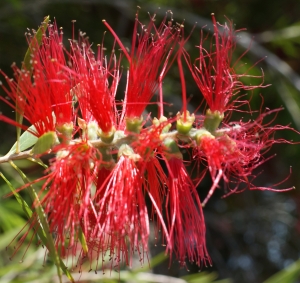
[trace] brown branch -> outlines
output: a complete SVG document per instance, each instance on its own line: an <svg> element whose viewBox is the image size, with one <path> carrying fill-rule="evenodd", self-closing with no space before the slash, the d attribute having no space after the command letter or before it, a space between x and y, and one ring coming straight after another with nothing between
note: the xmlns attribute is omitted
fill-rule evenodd
<svg viewBox="0 0 300 283"><path fill-rule="evenodd" d="M26 151L18 153L8 154L4 156L0 157L0 164L3 163L15 160L26 159L33 156L32 150L31 149Z"/></svg>

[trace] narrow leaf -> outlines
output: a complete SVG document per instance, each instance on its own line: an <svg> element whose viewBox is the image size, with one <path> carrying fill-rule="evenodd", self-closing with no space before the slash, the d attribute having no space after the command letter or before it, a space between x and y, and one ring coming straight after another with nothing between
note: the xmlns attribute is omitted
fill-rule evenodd
<svg viewBox="0 0 300 283"><path fill-rule="evenodd" d="M78 232L78 237L81 244L82 248L85 254L86 253L87 255L88 251L88 247L85 236L81 228L80 228Z"/></svg>
<svg viewBox="0 0 300 283"><path fill-rule="evenodd" d="M32 211L24 199L17 193L15 189L5 176L0 172L0 175L6 183L14 195L18 203L19 203L27 217L27 218L31 218L31 217L33 213Z"/></svg>
<svg viewBox="0 0 300 283"><path fill-rule="evenodd" d="M276 273L265 281L262 283L282 283L280 282L288 283L292 283L296 282L300 275L300 260L298 260L296 261L284 269Z"/></svg>
<svg viewBox="0 0 300 283"><path fill-rule="evenodd" d="M28 190L32 201L36 203L35 209L39 219L40 223L39 227L37 230L40 237L40 229L42 230L41 235L41 239L44 245L48 248L50 255L56 266L58 275L60 282L62 282L61 279L62 273L61 275L61 270L63 271L71 282L75 282L72 276L63 262L59 256L55 247L55 244L52 235L51 235L47 219L38 197L38 196L34 189L32 185L28 185ZM30 183L29 179L26 176L11 160L10 162L11 166L19 173L23 180L26 184Z"/></svg>

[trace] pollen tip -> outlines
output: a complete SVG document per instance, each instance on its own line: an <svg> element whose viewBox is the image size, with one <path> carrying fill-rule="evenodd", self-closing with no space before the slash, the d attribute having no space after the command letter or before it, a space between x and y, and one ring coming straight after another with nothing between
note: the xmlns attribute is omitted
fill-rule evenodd
<svg viewBox="0 0 300 283"><path fill-rule="evenodd" d="M106 22L105 18L104 20L103 18L102 22Z"/></svg>
<svg viewBox="0 0 300 283"><path fill-rule="evenodd" d="M211 13L211 16L214 16L214 13Z"/></svg>

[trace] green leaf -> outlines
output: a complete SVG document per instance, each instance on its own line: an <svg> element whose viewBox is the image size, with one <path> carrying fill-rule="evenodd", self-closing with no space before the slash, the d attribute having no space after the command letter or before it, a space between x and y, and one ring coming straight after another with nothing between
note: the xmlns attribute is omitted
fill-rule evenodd
<svg viewBox="0 0 300 283"><path fill-rule="evenodd" d="M33 151L31 151L35 154L40 154L44 153L52 148L52 147L57 141L57 136L55 132L48 132L39 137L33 148Z"/></svg>
<svg viewBox="0 0 300 283"><path fill-rule="evenodd" d="M46 169L49 167L45 164L44 163L40 158L33 157L29 157L28 160L30 160L30 161L35 163L41 166L45 169Z"/></svg>
<svg viewBox="0 0 300 283"><path fill-rule="evenodd" d="M37 230L38 235L43 243L49 251L49 253L57 268L57 271L60 282L62 282L61 277L61 270L63 271L71 282L75 282L71 274L58 254L55 245L54 240L51 234L46 216L40 202L37 194L34 189L32 185L28 184L28 191L32 200L32 201L36 203L35 209L38 216L38 221L32 218L33 213L27 203L23 199L15 190L8 180L7 180L0 171L0 176L4 179L11 189L13 193L22 207L29 219L29 221L35 221L34 225L36 225L34 230ZM29 179L26 176L11 160L10 162L11 166L19 173L23 180L26 184L30 183Z"/></svg>
<svg viewBox="0 0 300 283"><path fill-rule="evenodd" d="M214 272L210 273L206 272L199 272L201 273L197 273L191 274L181 277L181 279L185 280L190 283L209 283L214 282L215 278L216 280L218 276L218 274Z"/></svg>
<svg viewBox="0 0 300 283"><path fill-rule="evenodd" d="M19 145L19 151L23 151L34 145L37 142L38 138L30 132L34 132L35 130L35 129L34 125L33 125L29 127L27 131L25 131L21 136L20 135L18 147ZM17 145L17 141L12 147L7 154L8 155L16 153ZM28 131L29 130L31 131Z"/></svg>
<svg viewBox="0 0 300 283"><path fill-rule="evenodd" d="M26 69L29 73L31 76L32 72L32 57L31 59L32 52L32 48L37 45L39 46L41 44L43 35L47 29L50 18L48 15L44 20L42 24L35 34L35 35L31 41L28 48L23 61L22 70ZM16 115L16 122L20 124L22 124L23 120L23 115L22 110L18 109L18 105L16 102L16 110L17 108ZM19 142L21 133L21 129L17 126L17 135L16 150L15 152L19 153L20 151L20 147Z"/></svg>
<svg viewBox="0 0 300 283"><path fill-rule="evenodd" d="M78 235L79 240L82 246L82 248L85 254L86 253L87 255L88 251L88 247L85 236L81 228L79 228Z"/></svg>
<svg viewBox="0 0 300 283"><path fill-rule="evenodd" d="M281 282L288 283L294 283L299 278L300 274L300 260L297 261L290 265L286 268L280 271L269 278L265 281L262 283L283 283Z"/></svg>
<svg viewBox="0 0 300 283"><path fill-rule="evenodd" d="M44 18L44 20L39 28L35 34L35 35L31 41L27 50L24 58L23 65L22 69L25 69L32 73L31 66L32 68L32 59L31 57L32 53L31 51L33 47L36 47L36 45L41 45L42 41L43 35L47 29L50 18L49 16L48 16Z"/></svg>
<svg viewBox="0 0 300 283"><path fill-rule="evenodd" d="M16 191L12 184L6 179L4 175L0 172L0 175L9 187L14 195L17 201L20 205L25 213L27 217L27 218L31 218L31 217L33 213L32 211L26 202Z"/></svg>
<svg viewBox="0 0 300 283"><path fill-rule="evenodd" d="M189 283L231 283L234 282L230 279L226 279L214 281L217 279L218 275L216 272L210 272L212 273L202 271L202 272L191 274L181 277L180 278L188 282Z"/></svg>

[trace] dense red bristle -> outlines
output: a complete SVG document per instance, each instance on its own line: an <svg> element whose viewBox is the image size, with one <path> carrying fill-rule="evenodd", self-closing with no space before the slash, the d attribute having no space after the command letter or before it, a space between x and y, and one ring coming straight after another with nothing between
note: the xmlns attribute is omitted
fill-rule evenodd
<svg viewBox="0 0 300 283"><path fill-rule="evenodd" d="M105 133L110 132L115 125L116 121L115 114L115 99L116 87L119 81L118 72L118 65L116 65L113 58L108 64L104 56L103 46L98 49L98 59L96 60L89 43L86 39L82 38L82 43L80 47L76 44L72 44L73 62L73 67L76 74L76 81L75 92L78 99L83 118L87 122L96 121L101 129ZM113 70L109 64L113 62L114 63ZM111 86L109 85L109 81L111 81Z"/></svg>
<svg viewBox="0 0 300 283"><path fill-rule="evenodd" d="M251 86L244 85L240 78L247 77L259 78L247 74L251 68L242 74L236 74L237 64L247 52L243 53L235 62L232 62L232 55L235 50L236 44L236 33L233 29L232 23L228 20L228 24L222 25L216 22L214 15L212 15L214 34L213 33L214 42L210 42L210 49L204 49L204 42L208 39L203 37L203 32L201 32L201 38L199 46L199 55L194 64L192 64L188 53L184 52L183 54L195 81L205 100L208 106L211 111L219 111L221 114L229 110L237 109L239 105L235 105L236 103L241 104L236 96L241 89L248 90L254 89L260 87L266 87L261 83ZM263 76L258 77L263 81Z"/></svg>
<svg viewBox="0 0 300 283"><path fill-rule="evenodd" d="M12 81L7 78L7 83L10 89L4 88L8 96L17 106L12 105L7 99L1 98L1 99L21 114L25 113L24 114L25 119L27 119L31 124L35 126L35 135L40 136L45 133L49 131L54 131L55 127L53 119L50 98L48 89L44 83L39 84L39 79L38 74L35 81L35 85L33 85L31 81L30 74L26 71L22 71L15 66L13 68L16 80ZM7 121L10 123L24 129L27 129L27 127L20 125L13 121Z"/></svg>
<svg viewBox="0 0 300 283"><path fill-rule="evenodd" d="M111 254L115 253L118 260L125 259L126 264L131 265L132 256L137 248L139 251L140 244L143 248L142 254L147 250L149 231L148 214L145 202L141 179L141 173L135 164L133 160L126 156L121 156L118 162L107 178L97 190L95 198L99 202L94 204L98 215L94 220L96 223L90 236L98 241L91 245L102 251L110 250ZM127 252L127 243L129 246Z"/></svg>
<svg viewBox="0 0 300 283"><path fill-rule="evenodd" d="M168 228L163 216L163 206L165 199L167 196L167 188L164 186L167 182L167 177L162 168L159 162L156 158L153 158L146 163L146 170L147 178L145 178L144 187L147 193L150 198L152 207L151 220L154 221L155 236L156 240L161 236L162 245L166 242L170 244L170 240ZM160 233L161 230L164 233Z"/></svg>
<svg viewBox="0 0 300 283"><path fill-rule="evenodd" d="M90 204L91 187L94 181L95 170L98 166L99 162L97 156L99 156L96 149L87 145L85 142L79 144L62 147L57 147L56 152L63 157L58 157L52 162L46 182L41 189L46 192L41 201L45 212L48 217L50 233L55 233L56 243L57 247L64 247L67 239L69 248L77 250L78 232L78 228L81 227L81 221L88 223L88 211ZM82 227L85 234L89 228L87 224ZM64 249L60 250L64 253Z"/></svg>
<svg viewBox="0 0 300 283"><path fill-rule="evenodd" d="M167 218L169 227L170 239L167 248L170 252L174 252L182 267L186 262L186 257L191 262L195 262L198 266L211 262L206 249L205 238L205 224L200 201L196 190L187 172L182 160L174 157L166 161L169 175L168 182L169 193L168 204L169 209L167 213Z"/></svg>
<svg viewBox="0 0 300 283"><path fill-rule="evenodd" d="M228 126L226 131L215 138L207 137L203 137L199 147L194 150L194 158L197 160L205 160L211 176L213 183L207 197L203 202L204 206L218 186L221 179L223 179L230 193L236 192L241 189L240 184L243 183L250 189L256 187L250 182L255 176L252 175L254 170L268 160L264 155L269 151L273 144L278 143L285 143L285 140L275 140L274 133L279 130L283 130L290 129L289 126L271 126L275 118L271 116L272 114L276 117L277 113L282 109L274 109L258 115L257 120L246 122L239 121L231 123L235 126ZM266 117L270 118L268 122L264 123ZM221 133L222 129L218 131ZM271 186L269 189L272 190Z"/></svg>
<svg viewBox="0 0 300 283"><path fill-rule="evenodd" d="M124 102L125 104L123 110L122 117L140 117L156 91L162 78L165 74L168 67L166 67L167 61L172 62L170 55L179 39L180 30L170 27L165 24L165 19L157 29L152 18L147 27L143 26L136 17L133 35L130 55L119 39L106 22L104 22L113 34L116 40L124 52L130 64L128 74L128 79ZM141 25L141 30L139 34L138 30L138 26ZM151 34L153 30L154 34Z"/></svg>
<svg viewBox="0 0 300 283"><path fill-rule="evenodd" d="M55 124L61 125L72 122L73 117L72 106L72 98L70 94L71 82L69 74L66 69L61 66L66 64L65 61L62 43L56 25L48 26L49 36L44 35L42 39L42 43L39 48L36 44L32 44L32 70L21 70L15 65L12 66L14 72L15 80L6 79L9 88L3 87L8 96L16 105L15 107L8 101L2 98L4 101L27 119L31 124L35 126L35 135L40 136L49 131L55 131ZM12 122L11 123L22 128L24 127Z"/></svg>
<svg viewBox="0 0 300 283"><path fill-rule="evenodd" d="M70 73L66 68L62 68L62 66L66 66L66 62L65 58L64 49L62 42L62 35L58 30L56 23L53 26L48 27L49 36L43 37L43 42L35 59L37 62L34 68L35 72L39 72L38 76L45 76L44 81L41 82L49 89L48 94L51 100L52 110L55 114L56 120L56 124L61 125L72 122L73 118L72 97L70 90L72 87L72 82L70 78Z"/></svg>
<svg viewBox="0 0 300 283"><path fill-rule="evenodd" d="M186 87L184 73L181 60L182 52L182 50L180 50L177 59L179 72L180 76L182 92L182 105L183 119L184 123L186 121L187 109L187 104L186 91Z"/></svg>

